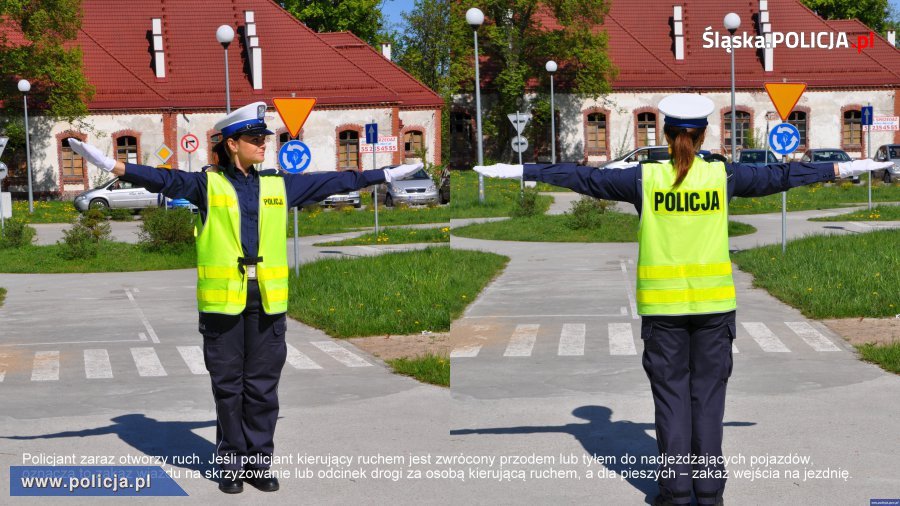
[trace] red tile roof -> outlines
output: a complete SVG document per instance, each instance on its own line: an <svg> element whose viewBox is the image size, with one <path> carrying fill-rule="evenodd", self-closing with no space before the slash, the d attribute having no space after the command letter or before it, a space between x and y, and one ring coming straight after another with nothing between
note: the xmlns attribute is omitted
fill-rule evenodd
<svg viewBox="0 0 900 506"><path fill-rule="evenodd" d="M150 108L225 108L223 49L214 36L219 25L228 24L235 28L236 35L228 50L232 107L237 107L256 101L288 96L316 97L319 106L388 105L443 105L440 100L425 99L431 92L419 82L410 83L407 75L387 62L377 62L368 57L354 57L363 51L339 51L271 0L223 0L214 2L190 0L144 0L125 4L118 0L84 0L82 26L75 43L83 49L85 74L97 91L88 108L92 110L112 110ZM243 38L245 11L254 11L262 57L263 90L253 90ZM165 59L165 77L158 80L153 69L152 18L161 18Z"/></svg>
<svg viewBox="0 0 900 506"><path fill-rule="evenodd" d="M353 34L348 32L319 33L320 37L351 60L357 62L381 83L403 96L403 104L407 106L434 106L439 107L443 105L443 99L436 93L426 86Z"/></svg>
<svg viewBox="0 0 900 506"><path fill-rule="evenodd" d="M704 48L703 30L708 27L722 36L729 35L723 26L724 15L729 12L736 12L743 20L737 34L747 31L751 36L757 35L758 0L695 0L679 2L671 0L644 0L637 9L634 3L624 0L612 0L610 10L603 23L596 30L605 30L608 35L610 57L620 72L612 83L614 90L643 89L715 89L730 88L730 55L722 49ZM735 53L736 88L762 89L764 83L783 80L805 82L811 87L900 87L900 51L875 34L875 46L858 53L856 48L822 49L788 48L783 44L774 49L774 72L765 72L762 60L756 49L737 49ZM869 29L857 20L825 21L796 0L768 0L772 31L805 33L846 31L851 42L855 42L856 33L868 33ZM671 21L675 3L684 5L685 59L680 61L675 60ZM548 29L559 28L559 23L547 12L538 15L538 19ZM564 68L560 68L560 79L565 80Z"/></svg>

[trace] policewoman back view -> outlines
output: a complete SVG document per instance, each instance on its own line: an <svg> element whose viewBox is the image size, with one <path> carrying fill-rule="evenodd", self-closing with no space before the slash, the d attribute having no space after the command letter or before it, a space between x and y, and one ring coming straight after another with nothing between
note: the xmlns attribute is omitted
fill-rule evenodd
<svg viewBox="0 0 900 506"><path fill-rule="evenodd" d="M664 135L670 148L671 160L645 163L623 169L603 170L571 163L476 166L475 170L489 177L522 178L566 187L588 196L633 203L641 218L638 241L637 310L642 317L643 367L649 379L654 400L657 438L659 453L672 459L660 466L659 491L655 505L690 504L694 495L698 504L724 505L725 470L721 460L726 385L732 371L732 341L735 336L736 299L728 246L728 202L733 196L750 197L768 195L794 187L875 170L884 165L867 160L841 163L804 163L774 164L767 167L708 161L696 155L704 141L708 117L716 107L707 97L691 94L678 94L665 97L657 106L665 117Z"/></svg>
<svg viewBox="0 0 900 506"><path fill-rule="evenodd" d="M212 383L217 422L215 460L221 470L218 489L230 494L242 492L244 481L265 492L277 491L281 485L270 470L274 448L274 431L279 412L278 385L287 354L285 339L288 298L288 272L286 231L287 209L321 201L330 195L407 177L421 169L422 164L403 165L385 170L322 172L307 175L283 174L275 170L256 170L265 157L267 135L273 135L264 122L267 105L262 101L239 108L224 117L214 126L223 139L212 148L219 163L201 172L185 172L117 162L93 146L74 139L69 140L73 150L98 167L128 181L171 198L184 198L198 207L203 224L197 238L197 294L200 333L203 337L205 363Z"/></svg>

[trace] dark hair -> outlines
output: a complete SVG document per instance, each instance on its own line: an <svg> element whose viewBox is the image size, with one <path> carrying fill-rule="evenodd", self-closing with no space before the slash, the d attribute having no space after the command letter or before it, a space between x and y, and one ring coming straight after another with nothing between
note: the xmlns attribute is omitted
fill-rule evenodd
<svg viewBox="0 0 900 506"><path fill-rule="evenodd" d="M681 127L666 125L664 128L664 133L670 147L672 164L675 168L677 173L673 188L678 187L683 181L687 175L692 165L697 151L702 145L705 135L705 128Z"/></svg>

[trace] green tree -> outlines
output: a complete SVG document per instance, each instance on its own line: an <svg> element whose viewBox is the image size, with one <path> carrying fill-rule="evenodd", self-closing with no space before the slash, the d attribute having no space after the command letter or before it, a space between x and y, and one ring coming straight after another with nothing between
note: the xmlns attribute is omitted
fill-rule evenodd
<svg viewBox="0 0 900 506"><path fill-rule="evenodd" d="M856 0L852 1L840 0L802 0L805 5L816 12L820 16L826 19L857 19L875 31L881 33L891 22L892 11L888 0Z"/></svg>
<svg viewBox="0 0 900 506"><path fill-rule="evenodd" d="M0 68L4 77L0 82L0 101L5 105L0 120L0 131L11 138L3 159L10 161L24 149L23 100L16 86L19 79L28 79L32 86L29 96L29 111L73 122L87 113L87 103L93 95L93 89L86 80L82 67L82 52L78 46L65 47L65 43L75 39L81 23L81 0L0 0L0 13L4 28L0 34Z"/></svg>
<svg viewBox="0 0 900 506"><path fill-rule="evenodd" d="M380 4L382 0L287 0L283 2L284 8L314 31L321 32L350 31L368 43L373 46L381 42L384 37L385 24Z"/></svg>

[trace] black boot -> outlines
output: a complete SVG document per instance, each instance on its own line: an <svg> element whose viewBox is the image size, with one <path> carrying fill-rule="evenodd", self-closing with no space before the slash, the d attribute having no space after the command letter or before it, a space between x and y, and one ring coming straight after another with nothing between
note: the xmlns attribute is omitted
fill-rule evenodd
<svg viewBox="0 0 900 506"><path fill-rule="evenodd" d="M254 469L252 470L247 470L245 481L259 490L265 492L273 492L279 490L279 483L276 477L274 477L268 469Z"/></svg>
<svg viewBox="0 0 900 506"><path fill-rule="evenodd" d="M235 471L225 471L218 485L219 490L228 494L234 494L241 493L243 490L242 480L238 477L238 473Z"/></svg>

